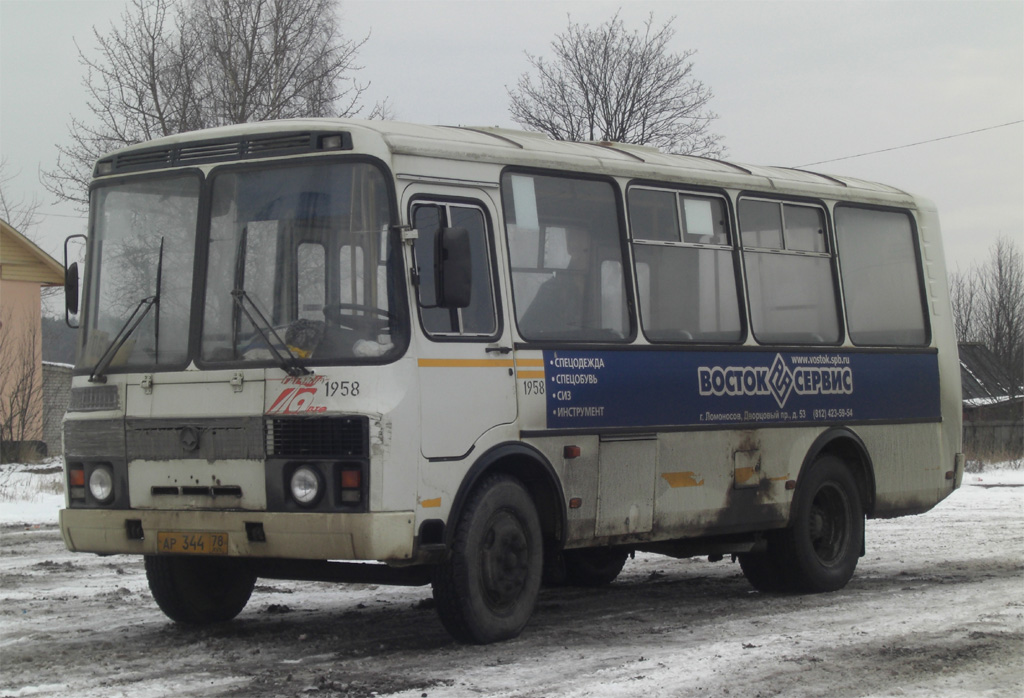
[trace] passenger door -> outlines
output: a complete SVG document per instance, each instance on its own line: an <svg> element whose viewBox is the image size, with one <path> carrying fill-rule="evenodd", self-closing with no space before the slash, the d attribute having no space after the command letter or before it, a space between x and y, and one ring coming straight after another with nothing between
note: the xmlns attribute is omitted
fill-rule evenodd
<svg viewBox="0 0 1024 698"><path fill-rule="evenodd" d="M469 453L480 436L494 426L514 422L516 415L515 383L510 338L496 284L495 250L488 208L479 200L416 197L410 203L410 220L420 234L414 245L414 258L418 279L416 303L420 328L418 370L420 382L421 452L427 458L461 458ZM437 308L434 289L435 240L441 228L464 228L469 232L472 275L472 289L469 305L463 308Z"/></svg>

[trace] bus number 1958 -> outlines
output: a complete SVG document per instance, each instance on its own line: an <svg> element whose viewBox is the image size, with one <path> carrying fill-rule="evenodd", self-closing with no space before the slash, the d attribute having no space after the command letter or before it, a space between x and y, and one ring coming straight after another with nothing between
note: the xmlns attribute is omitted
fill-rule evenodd
<svg viewBox="0 0 1024 698"><path fill-rule="evenodd" d="M531 395L543 395L545 392L545 384L543 379L530 379L524 381L524 394L528 396Z"/></svg>
<svg viewBox="0 0 1024 698"><path fill-rule="evenodd" d="M360 395L360 383L357 381L327 381L325 385L325 392L328 397L341 396L339 397L356 396Z"/></svg>

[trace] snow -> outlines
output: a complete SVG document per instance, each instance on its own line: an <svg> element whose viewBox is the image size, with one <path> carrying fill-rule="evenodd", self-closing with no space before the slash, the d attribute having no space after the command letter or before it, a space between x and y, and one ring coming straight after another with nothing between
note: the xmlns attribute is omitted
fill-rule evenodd
<svg viewBox="0 0 1024 698"><path fill-rule="evenodd" d="M59 511L64 505L62 462L60 458L54 458L39 464L8 464L0 465L0 525L21 524L57 524Z"/></svg>
<svg viewBox="0 0 1024 698"><path fill-rule="evenodd" d="M533 620L519 639L484 647L455 645L445 633L433 611L429 587L408 588L260 580L247 608L230 624L194 630L171 624L154 605L139 557L72 554L65 549L55 522L61 506L59 461L35 465L0 466L0 697L153 698L168 696L324 697L473 698L736 696L887 696L1014 697L1024 695L1024 470L1010 462L965 475L963 487L925 515L867 522L867 550L849 587L837 593L805 596L762 594L752 591L735 564L637 554L614 584L600 590L543 589Z"/></svg>

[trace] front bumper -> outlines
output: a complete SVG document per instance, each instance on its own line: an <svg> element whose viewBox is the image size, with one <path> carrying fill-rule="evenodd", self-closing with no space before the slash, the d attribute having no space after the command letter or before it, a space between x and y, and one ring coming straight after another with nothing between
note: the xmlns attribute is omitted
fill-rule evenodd
<svg viewBox="0 0 1024 698"><path fill-rule="evenodd" d="M412 559L415 532L413 512L356 513L320 513L225 511L129 510L61 509L60 527L67 548L72 551L105 554L157 554L157 532L222 532L228 534L228 556L325 560L362 560L399 561ZM261 524L265 540L251 540L247 530L254 524ZM129 529L137 530L141 521L142 539L130 537Z"/></svg>

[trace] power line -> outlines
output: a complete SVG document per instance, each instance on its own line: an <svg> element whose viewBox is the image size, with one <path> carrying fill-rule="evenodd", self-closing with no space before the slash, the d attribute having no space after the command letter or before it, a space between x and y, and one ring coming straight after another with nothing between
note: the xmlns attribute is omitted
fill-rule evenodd
<svg viewBox="0 0 1024 698"><path fill-rule="evenodd" d="M69 218L81 220L87 220L88 216L84 214L79 214L75 215L71 214L47 213L40 212L36 211L33 215L44 217L56 217Z"/></svg>
<svg viewBox="0 0 1024 698"><path fill-rule="evenodd" d="M853 155L820 161L797 166L797 168L804 168L822 164L857 158L916 146L978 133L1019 124L1024 123L1024 119L1002 124L927 140Z"/></svg>

